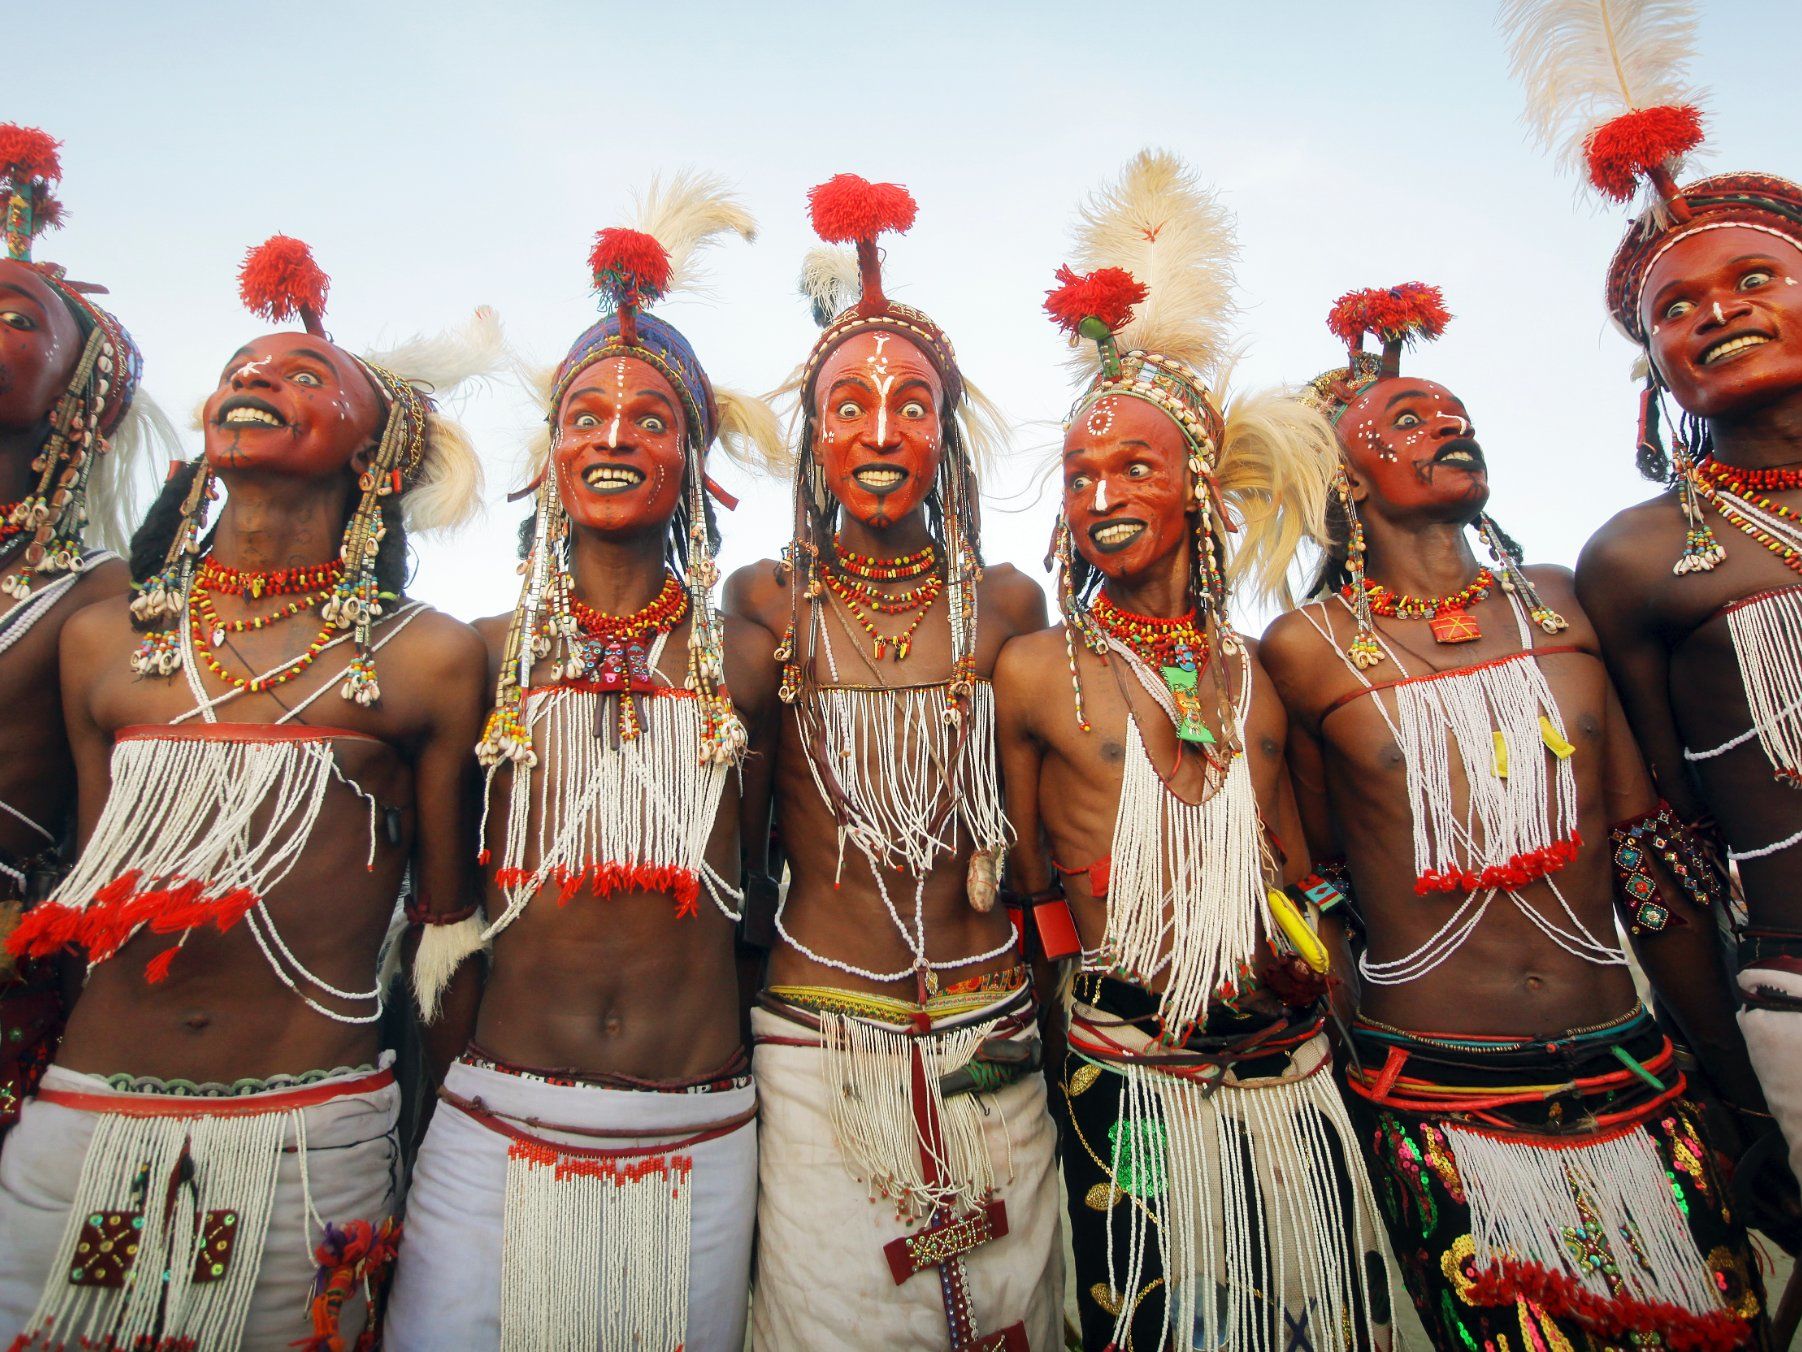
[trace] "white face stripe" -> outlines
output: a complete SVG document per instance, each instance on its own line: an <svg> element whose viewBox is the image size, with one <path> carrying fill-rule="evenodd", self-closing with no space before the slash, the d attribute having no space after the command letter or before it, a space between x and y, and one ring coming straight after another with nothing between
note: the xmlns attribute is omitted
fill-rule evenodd
<svg viewBox="0 0 1802 1352"><path fill-rule="evenodd" d="M268 364L270 359L264 358L255 360L248 360L232 372L231 378L235 380L240 377L249 378L254 378L262 368Z"/></svg>
<svg viewBox="0 0 1802 1352"><path fill-rule="evenodd" d="M615 363L616 389L615 411L608 431L607 443L608 449L617 449L620 424L625 394L626 360L622 358Z"/></svg>
<svg viewBox="0 0 1802 1352"><path fill-rule="evenodd" d="M878 418L876 432L876 443L879 447L886 444L888 429L888 397L896 378L890 373L887 360L883 353L883 348L891 335L879 332L873 335L876 351L866 362L878 394Z"/></svg>
<svg viewBox="0 0 1802 1352"><path fill-rule="evenodd" d="M1107 484L1104 476L1097 481L1094 505L1094 509L1098 512L1106 510L1108 505L1107 498Z"/></svg>
<svg viewBox="0 0 1802 1352"><path fill-rule="evenodd" d="M1455 421L1460 425L1460 436L1468 436L1471 426L1467 419L1459 415L1441 412L1434 415L1439 419L1444 420Z"/></svg>
<svg viewBox="0 0 1802 1352"><path fill-rule="evenodd" d="M1725 323L1725 316L1719 301L1717 300L1713 302L1713 309L1714 315L1718 323Z"/></svg>

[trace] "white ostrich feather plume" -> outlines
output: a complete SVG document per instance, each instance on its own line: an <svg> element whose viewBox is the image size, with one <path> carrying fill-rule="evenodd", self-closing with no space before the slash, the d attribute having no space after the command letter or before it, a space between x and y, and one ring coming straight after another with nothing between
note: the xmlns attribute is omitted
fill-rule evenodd
<svg viewBox="0 0 1802 1352"><path fill-rule="evenodd" d="M1556 156L1561 169L1583 177L1585 141L1598 126L1624 113L1653 106L1698 103L1703 93L1684 78L1695 46L1696 14L1691 0L1502 0L1498 22L1510 45L1510 69L1527 96L1523 120L1535 144Z"/></svg>
<svg viewBox="0 0 1802 1352"><path fill-rule="evenodd" d="M699 264L700 253L728 232L752 243L756 237L756 222L741 200L722 177L693 170L683 170L666 182L654 177L646 190L634 199L634 228L657 239L668 253L672 267L670 284L666 293L705 294L704 274Z"/></svg>
<svg viewBox="0 0 1802 1352"><path fill-rule="evenodd" d="M1144 150L1127 165L1117 182L1091 195L1081 208L1072 263L1080 273L1103 267L1123 267L1148 289L1148 295L1117 339L1122 350L1141 349L1180 359L1210 380L1230 357L1231 334L1238 313L1233 296L1238 247L1233 216L1179 159L1166 151ZM1077 363L1085 378L1096 369L1099 358L1091 344L1084 342Z"/></svg>
<svg viewBox="0 0 1802 1352"><path fill-rule="evenodd" d="M823 328L860 298L861 280L855 253L845 248L821 245L810 249L804 258L799 279L799 290L809 303L815 322Z"/></svg>

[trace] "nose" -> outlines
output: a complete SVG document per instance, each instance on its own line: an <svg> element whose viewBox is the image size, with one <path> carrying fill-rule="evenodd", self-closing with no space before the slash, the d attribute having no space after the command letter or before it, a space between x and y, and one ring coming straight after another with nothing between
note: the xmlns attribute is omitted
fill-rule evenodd
<svg viewBox="0 0 1802 1352"><path fill-rule="evenodd" d="M258 387L267 388L274 384L264 372L265 363L258 361L247 361L232 372L230 383L234 390L244 390Z"/></svg>
<svg viewBox="0 0 1802 1352"><path fill-rule="evenodd" d="M1698 325L1698 331L1712 331L1724 327L1752 312L1752 306L1739 292L1728 293L1727 299L1716 298L1705 307L1702 323Z"/></svg>

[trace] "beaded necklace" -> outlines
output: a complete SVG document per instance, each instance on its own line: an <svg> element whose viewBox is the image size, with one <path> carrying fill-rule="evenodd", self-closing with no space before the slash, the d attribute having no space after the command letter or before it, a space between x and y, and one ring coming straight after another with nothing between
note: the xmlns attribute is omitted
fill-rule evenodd
<svg viewBox="0 0 1802 1352"><path fill-rule="evenodd" d="M848 549L835 536L834 551L839 571L869 581L885 581L908 580L926 575L936 569L938 560L936 546L930 543L915 552L889 558L867 556Z"/></svg>
<svg viewBox="0 0 1802 1352"><path fill-rule="evenodd" d="M216 656L215 649L224 645L228 634L269 628L323 603L337 578L326 576L334 566L341 577L342 565L324 565L315 569L294 569L265 574L249 570L216 568L209 573L210 556L203 557L187 599L188 626L194 649L208 670L234 689L257 694L293 680L309 669L328 645L338 625L328 619L303 652L290 662L258 676L242 676L228 669ZM314 590L300 595L268 615L226 621L218 616L211 603L212 578L224 578L242 595L284 594L295 590L296 577L316 575Z"/></svg>
<svg viewBox="0 0 1802 1352"><path fill-rule="evenodd" d="M1199 679L1211 659L1211 638L1197 626L1194 608L1177 617L1155 617L1129 611L1112 602L1104 589L1096 595L1090 609L1091 619L1102 632L1119 642L1149 667L1159 672L1174 702L1177 714L1177 732L1180 739L1206 745L1216 740L1207 726L1198 689Z"/></svg>
<svg viewBox="0 0 1802 1352"><path fill-rule="evenodd" d="M568 611L577 631L569 634L571 657L563 669L565 680L590 682L603 694L617 697L616 735L621 743L636 741L645 728L637 696L655 693L657 686L651 666L654 640L669 633L689 615L690 593L673 573L667 573L657 594L647 605L625 615L610 615L584 603L570 591L567 597ZM554 636L555 619L547 617L539 631L548 639Z"/></svg>
<svg viewBox="0 0 1802 1352"><path fill-rule="evenodd" d="M1754 493L1781 492L1802 489L1802 466L1795 465L1763 468L1751 468L1725 464L1709 456L1703 458L1696 466L1697 471L1706 476L1717 486L1741 496L1749 496Z"/></svg>
<svg viewBox="0 0 1802 1352"><path fill-rule="evenodd" d="M624 616L611 615L587 604L572 594L569 598L570 611L585 634L595 639L640 642L655 634L667 633L686 617L688 609L688 593L673 574L667 574L656 596L645 606Z"/></svg>
<svg viewBox="0 0 1802 1352"><path fill-rule="evenodd" d="M0 550L7 548L25 529L24 523L13 519L21 504L15 503L0 504Z"/></svg>
<svg viewBox="0 0 1802 1352"><path fill-rule="evenodd" d="M1758 543L1794 572L1802 573L1802 516L1765 496L1748 485L1737 481L1737 470L1704 462L1696 466L1689 479L1698 496L1712 505L1722 518ZM1710 535L1703 534L1700 541L1709 549L1723 553ZM1692 527L1691 538L1700 534Z"/></svg>
<svg viewBox="0 0 1802 1352"><path fill-rule="evenodd" d="M1372 614L1381 618L1427 619L1435 641L1444 644L1471 642L1481 638L1481 627L1468 612L1470 607L1488 598L1497 581L1490 569L1482 567L1472 582L1454 593L1439 597L1419 597L1397 593L1373 580L1365 580L1364 597ZM1356 603L1359 593L1348 582L1341 589L1341 595L1349 603Z"/></svg>
<svg viewBox="0 0 1802 1352"><path fill-rule="evenodd" d="M257 599L267 595L289 595L327 591L341 580L344 570L342 560L334 559L320 564L269 571L240 569L218 564L211 554L201 560L197 573L197 582L215 594L236 593L248 599Z"/></svg>
<svg viewBox="0 0 1802 1352"><path fill-rule="evenodd" d="M824 572L824 583L841 602L872 642L871 652L874 660L880 661L892 653L894 660L900 663L910 654L912 638L944 587L944 579L937 575L931 576L923 584L897 592L885 592L866 581L829 569ZM913 615L900 635L885 635L876 629L865 608L888 616Z"/></svg>

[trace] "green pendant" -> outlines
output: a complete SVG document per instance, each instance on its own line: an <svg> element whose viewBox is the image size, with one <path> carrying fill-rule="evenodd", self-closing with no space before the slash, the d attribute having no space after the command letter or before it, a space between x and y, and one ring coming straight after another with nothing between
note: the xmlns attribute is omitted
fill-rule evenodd
<svg viewBox="0 0 1802 1352"><path fill-rule="evenodd" d="M1201 701L1197 689L1197 672L1190 667L1165 666L1160 668L1161 674L1170 692L1178 713L1177 734L1182 740L1202 745L1211 745L1216 739L1204 721Z"/></svg>

